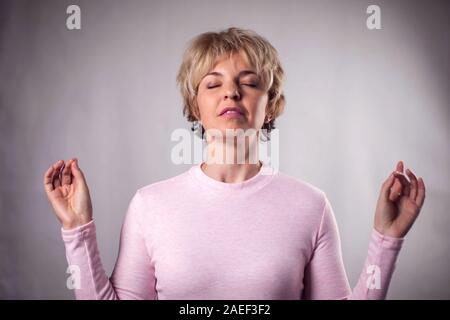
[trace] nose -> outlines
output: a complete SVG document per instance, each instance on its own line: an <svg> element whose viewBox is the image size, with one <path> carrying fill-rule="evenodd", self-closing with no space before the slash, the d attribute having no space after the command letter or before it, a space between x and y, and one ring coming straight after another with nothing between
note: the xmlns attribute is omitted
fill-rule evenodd
<svg viewBox="0 0 450 320"><path fill-rule="evenodd" d="M229 98L233 100L236 100L240 98L241 94L240 94L238 86L236 86L235 84L231 84L225 87L224 99L228 99Z"/></svg>

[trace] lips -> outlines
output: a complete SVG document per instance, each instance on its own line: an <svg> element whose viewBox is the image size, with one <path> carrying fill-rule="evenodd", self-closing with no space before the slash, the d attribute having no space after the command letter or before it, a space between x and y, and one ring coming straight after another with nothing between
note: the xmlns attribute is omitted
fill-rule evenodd
<svg viewBox="0 0 450 320"><path fill-rule="evenodd" d="M245 114L243 108L231 106L227 106L222 109L219 115L220 116L221 116L228 112L228 111L241 114L242 115L244 115Z"/></svg>

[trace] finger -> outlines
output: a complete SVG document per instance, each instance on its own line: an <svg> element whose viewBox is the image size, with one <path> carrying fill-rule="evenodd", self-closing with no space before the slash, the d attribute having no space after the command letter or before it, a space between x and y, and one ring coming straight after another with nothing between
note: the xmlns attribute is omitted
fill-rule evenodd
<svg viewBox="0 0 450 320"><path fill-rule="evenodd" d="M53 172L52 179L53 187L56 188L61 186L60 176L60 172L61 168L64 163L64 161L63 160L59 160L54 164L53 165Z"/></svg>
<svg viewBox="0 0 450 320"><path fill-rule="evenodd" d="M394 177L394 182L390 190L390 198L388 198L392 201L395 201L401 196L402 192L402 185L398 178L395 177L395 174Z"/></svg>
<svg viewBox="0 0 450 320"><path fill-rule="evenodd" d="M44 175L44 188L47 193L49 193L54 190L53 184L52 181L53 177L53 173L54 169L53 166L50 166L47 170Z"/></svg>
<svg viewBox="0 0 450 320"><path fill-rule="evenodd" d="M407 179L406 176L402 173L394 172L394 174L399 180L402 185L403 193L404 195L409 196L410 194L410 183Z"/></svg>
<svg viewBox="0 0 450 320"><path fill-rule="evenodd" d="M59 180L60 185L62 185L62 172L65 168L66 166L66 162L65 164L64 159L61 167L59 170L58 178Z"/></svg>
<svg viewBox="0 0 450 320"><path fill-rule="evenodd" d="M67 185L71 184L71 163L73 160L74 159L69 159L71 160L68 160L63 170L62 171L62 185Z"/></svg>
<svg viewBox="0 0 450 320"><path fill-rule="evenodd" d="M85 180L83 172L81 170L78 165L78 160L76 157L72 163L72 173L75 178L80 180L81 182L86 183Z"/></svg>
<svg viewBox="0 0 450 320"><path fill-rule="evenodd" d="M402 173L403 173L404 168L403 161L399 160L401 161L398 161L396 168L396 170Z"/></svg>
<svg viewBox="0 0 450 320"><path fill-rule="evenodd" d="M392 172L391 174L385 181L382 185L382 187L381 194L382 194L384 199L387 200L389 199L391 186L393 185L394 181L394 176Z"/></svg>
<svg viewBox="0 0 450 320"><path fill-rule="evenodd" d="M411 187L410 198L411 200L415 201L417 194L418 188L418 184L417 179L413 172L408 168L406 171L407 174L410 179L411 183Z"/></svg>
<svg viewBox="0 0 450 320"><path fill-rule="evenodd" d="M417 196L415 200L419 208L421 208L423 205L425 197L425 185L423 180L420 176L419 178L418 181L418 187Z"/></svg>
<svg viewBox="0 0 450 320"><path fill-rule="evenodd" d="M398 177L394 175L395 179L394 180L394 184L392 188L391 195L391 199L392 201L396 201L402 194L403 189L402 184L399 178L396 178ZM401 160L397 162L396 169L397 172L403 173L404 167L403 161Z"/></svg>

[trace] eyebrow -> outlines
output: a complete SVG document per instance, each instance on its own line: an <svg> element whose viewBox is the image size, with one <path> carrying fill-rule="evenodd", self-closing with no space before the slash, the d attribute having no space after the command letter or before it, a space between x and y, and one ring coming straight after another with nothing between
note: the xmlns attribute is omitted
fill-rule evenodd
<svg viewBox="0 0 450 320"><path fill-rule="evenodd" d="M243 70L239 72L238 77L240 77L244 75L251 74L257 75L256 72L255 72L251 70ZM223 74L219 72L210 72L205 75L205 77L209 75L222 76L223 76Z"/></svg>

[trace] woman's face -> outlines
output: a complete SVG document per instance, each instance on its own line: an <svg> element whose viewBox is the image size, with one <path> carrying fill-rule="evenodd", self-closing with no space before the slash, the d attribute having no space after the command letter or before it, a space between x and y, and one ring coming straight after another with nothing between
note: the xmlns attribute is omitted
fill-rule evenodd
<svg viewBox="0 0 450 320"><path fill-rule="evenodd" d="M214 67L201 81L198 88L197 101L200 114L200 119L205 130L212 129L218 129L224 134L226 133L225 129L236 129L240 128L245 130L249 129L260 130L264 123L266 108L268 100L268 94L254 69L247 63L244 53L235 53L229 58L224 56L217 60ZM225 107L233 107L238 109L238 112L234 112L222 113Z"/></svg>

